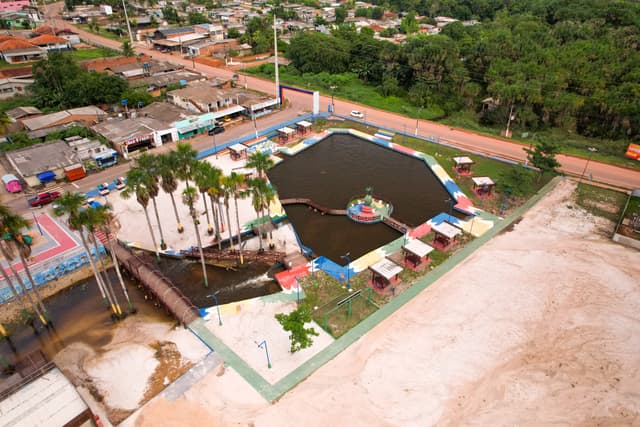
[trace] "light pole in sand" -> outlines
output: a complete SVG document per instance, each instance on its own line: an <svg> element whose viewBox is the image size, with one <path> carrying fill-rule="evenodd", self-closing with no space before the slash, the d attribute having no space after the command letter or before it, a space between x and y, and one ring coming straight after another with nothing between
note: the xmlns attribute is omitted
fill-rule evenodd
<svg viewBox="0 0 640 427"><path fill-rule="evenodd" d="M216 304L217 313L219 322L219 325L222 326L221 313L220 315L219 302L217 296L220 292L222 290L219 290L214 293L207 296L213 298Z"/></svg>
<svg viewBox="0 0 640 427"><path fill-rule="evenodd" d="M588 147L589 153L585 166L580 176L579 180L578 185L580 185L585 173L586 173L589 163L591 159L592 154L598 151L597 148L593 147Z"/></svg>

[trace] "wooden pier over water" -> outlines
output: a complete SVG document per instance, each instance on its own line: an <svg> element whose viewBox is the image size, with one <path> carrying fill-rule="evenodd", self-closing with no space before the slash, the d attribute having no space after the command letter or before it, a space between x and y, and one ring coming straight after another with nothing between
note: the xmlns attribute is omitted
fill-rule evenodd
<svg viewBox="0 0 640 427"><path fill-rule="evenodd" d="M291 198L287 199L280 199L280 203L284 206L285 205L298 204L304 204L325 214L334 215L346 215L348 211L341 209L333 209L322 206L310 199L306 198Z"/></svg>
<svg viewBox="0 0 640 427"><path fill-rule="evenodd" d="M231 268L239 263L240 255L239 250L219 250L216 248L203 248L203 254L205 259L205 263L216 266L227 268ZM242 250L244 262L262 262L270 264L274 264L279 262L283 262L285 258L285 253L271 250L256 251L250 250ZM185 257L193 259L200 259L200 254L197 246L181 252Z"/></svg>

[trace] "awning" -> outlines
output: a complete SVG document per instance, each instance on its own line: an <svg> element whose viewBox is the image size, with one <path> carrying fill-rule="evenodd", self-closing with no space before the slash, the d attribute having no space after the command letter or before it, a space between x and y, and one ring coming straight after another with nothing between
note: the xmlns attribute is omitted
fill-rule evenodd
<svg viewBox="0 0 640 427"><path fill-rule="evenodd" d="M432 227L433 231L442 235L450 239L455 237L460 234L461 234L461 230L448 223L444 222L440 224L434 224Z"/></svg>
<svg viewBox="0 0 640 427"><path fill-rule="evenodd" d="M458 165L473 164L474 162L473 160L466 156L462 156L458 157L453 157L454 162Z"/></svg>
<svg viewBox="0 0 640 427"><path fill-rule="evenodd" d="M307 121L303 120L304 121L297 122L296 125L299 126L306 128L312 126L312 123L311 123Z"/></svg>
<svg viewBox="0 0 640 427"><path fill-rule="evenodd" d="M237 105L236 106L223 110L222 110L215 112L210 112L214 115L213 116L214 119L222 117L236 113L241 112L245 110L245 107Z"/></svg>
<svg viewBox="0 0 640 427"><path fill-rule="evenodd" d="M399 265L385 258L369 267L373 272L383 277L387 280L391 279L398 274L402 272L403 268Z"/></svg>
<svg viewBox="0 0 640 427"><path fill-rule="evenodd" d="M37 174L37 178L43 183L51 182L51 181L55 180L56 176L54 172L49 170L41 173Z"/></svg>
<svg viewBox="0 0 640 427"><path fill-rule="evenodd" d="M238 153L242 152L247 150L248 147L244 145L239 143L240 144L235 144L229 147L230 150L235 152Z"/></svg>
<svg viewBox="0 0 640 427"><path fill-rule="evenodd" d="M288 127L284 127L277 130L279 133L283 133L287 135L294 133L296 131L293 129Z"/></svg>
<svg viewBox="0 0 640 427"><path fill-rule="evenodd" d="M427 255L432 252L434 248L418 239L416 239L411 241L402 247L405 249L405 250L421 258Z"/></svg>
<svg viewBox="0 0 640 427"><path fill-rule="evenodd" d="M489 186L494 185L494 182L488 177L473 177L472 180L476 186Z"/></svg>

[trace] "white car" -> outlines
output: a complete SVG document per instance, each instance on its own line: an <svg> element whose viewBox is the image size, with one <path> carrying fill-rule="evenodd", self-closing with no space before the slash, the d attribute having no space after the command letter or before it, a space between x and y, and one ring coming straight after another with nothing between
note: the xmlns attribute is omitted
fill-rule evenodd
<svg viewBox="0 0 640 427"><path fill-rule="evenodd" d="M357 110L352 110L350 113L351 116L355 118L363 119L364 118L364 114L361 112Z"/></svg>

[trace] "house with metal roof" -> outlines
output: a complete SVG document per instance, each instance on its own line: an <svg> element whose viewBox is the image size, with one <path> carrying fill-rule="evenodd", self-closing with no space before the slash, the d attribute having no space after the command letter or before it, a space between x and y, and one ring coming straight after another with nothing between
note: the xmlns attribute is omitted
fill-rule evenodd
<svg viewBox="0 0 640 427"><path fill-rule="evenodd" d="M77 154L64 141L58 140L42 144L38 144L28 147L7 152L6 158L17 173L30 187L35 187L57 179L65 179L64 168L80 162Z"/></svg>
<svg viewBox="0 0 640 427"><path fill-rule="evenodd" d="M107 115L104 111L97 107L93 106L88 106L65 110L41 116L19 120L27 131L32 131L39 130L71 122L77 122L85 124L85 126L90 126L105 119Z"/></svg>

